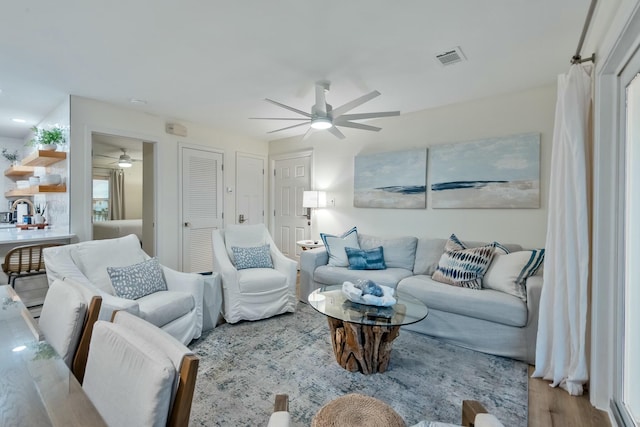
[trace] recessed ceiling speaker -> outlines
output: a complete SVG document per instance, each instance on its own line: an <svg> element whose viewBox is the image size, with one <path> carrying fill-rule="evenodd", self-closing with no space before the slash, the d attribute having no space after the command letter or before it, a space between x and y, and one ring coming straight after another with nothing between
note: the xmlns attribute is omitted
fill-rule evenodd
<svg viewBox="0 0 640 427"><path fill-rule="evenodd" d="M187 128L184 126L177 123L166 123L165 129L166 133L178 136L185 137L187 136Z"/></svg>

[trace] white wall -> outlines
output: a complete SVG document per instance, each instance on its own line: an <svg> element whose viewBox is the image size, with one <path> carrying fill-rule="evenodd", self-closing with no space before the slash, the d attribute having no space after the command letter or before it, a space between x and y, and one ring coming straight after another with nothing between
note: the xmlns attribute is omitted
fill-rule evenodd
<svg viewBox="0 0 640 427"><path fill-rule="evenodd" d="M121 108L105 103L81 97L71 96L71 169L70 190L72 195L71 202L71 231L77 235L80 241L88 239L91 234L91 216L90 212L91 200L91 131L97 131L109 134L126 136L156 143L157 219L156 223L157 247L157 255L162 263L173 268L178 268L181 249L178 244L181 228L179 221L179 208L178 143L181 141L215 148L224 151L224 178L226 186L235 186L235 152L239 151L266 156L268 147L266 143L243 136L187 122L182 122L188 129L188 137L184 138L165 133L165 119L138 111ZM235 218L235 193L225 193L224 204L224 218Z"/></svg>
<svg viewBox="0 0 640 427"><path fill-rule="evenodd" d="M317 239L320 232L339 233L355 225L364 233L382 235L411 235L447 238L453 232L464 240L498 241L521 244L526 247L544 247L546 228L548 183L556 92L555 84L532 90L515 93L378 120L371 123L384 128L378 133L358 130L344 129L346 139L340 140L325 132L315 133L306 141L300 141L300 137L280 140L270 142L269 156L313 148L314 189L326 189L329 198L335 198L335 207L316 211L311 237ZM438 144L510 135L538 131L541 135L541 209L432 209L429 194L426 209L365 209L353 207L353 187L354 159L356 155L432 146Z"/></svg>

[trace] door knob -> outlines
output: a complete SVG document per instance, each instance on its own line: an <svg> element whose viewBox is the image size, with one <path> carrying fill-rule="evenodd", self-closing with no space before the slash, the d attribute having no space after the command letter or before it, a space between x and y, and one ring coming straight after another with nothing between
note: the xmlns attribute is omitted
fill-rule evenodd
<svg viewBox="0 0 640 427"><path fill-rule="evenodd" d="M242 224L243 223L249 219L244 217L246 216L243 214L239 214L238 222Z"/></svg>
<svg viewBox="0 0 640 427"><path fill-rule="evenodd" d="M191 223L189 222L185 222L184 225L184 227L191 227Z"/></svg>

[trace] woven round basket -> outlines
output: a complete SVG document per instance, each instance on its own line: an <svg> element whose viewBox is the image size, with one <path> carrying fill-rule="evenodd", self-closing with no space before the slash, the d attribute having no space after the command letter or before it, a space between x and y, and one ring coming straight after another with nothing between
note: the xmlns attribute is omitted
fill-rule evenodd
<svg viewBox="0 0 640 427"><path fill-rule="evenodd" d="M310 427L346 427L353 426L382 427L406 427L404 420L387 404L379 400L372 397L356 394L348 394L332 401L323 406L314 417Z"/></svg>

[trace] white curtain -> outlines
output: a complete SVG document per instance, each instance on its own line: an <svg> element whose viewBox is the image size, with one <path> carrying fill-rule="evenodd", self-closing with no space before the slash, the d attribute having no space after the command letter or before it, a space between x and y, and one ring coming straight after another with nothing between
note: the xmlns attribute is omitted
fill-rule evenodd
<svg viewBox="0 0 640 427"><path fill-rule="evenodd" d="M115 169L110 172L109 189L109 220L116 220L125 219L125 215L124 204L125 200L124 189L124 172L120 169Z"/></svg>
<svg viewBox="0 0 640 427"><path fill-rule="evenodd" d="M541 295L539 325L537 334L536 367L533 376L552 381L552 386L560 386L573 395L580 395L588 378L586 355L586 332L588 301L589 259L589 190L590 186L589 155L589 119L591 103L591 65L573 64L567 74L558 76L558 90L552 152L544 273L544 284Z"/></svg>

